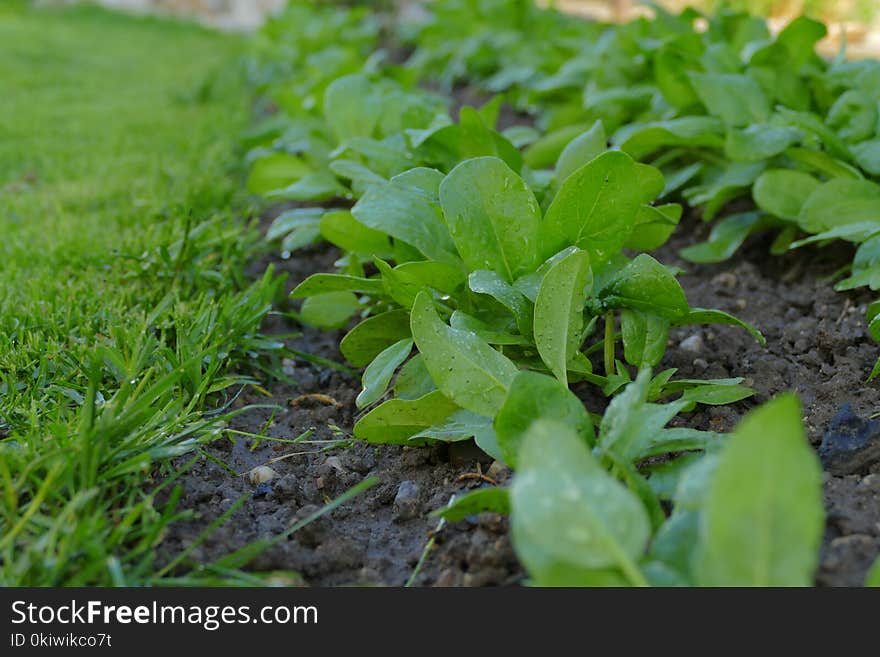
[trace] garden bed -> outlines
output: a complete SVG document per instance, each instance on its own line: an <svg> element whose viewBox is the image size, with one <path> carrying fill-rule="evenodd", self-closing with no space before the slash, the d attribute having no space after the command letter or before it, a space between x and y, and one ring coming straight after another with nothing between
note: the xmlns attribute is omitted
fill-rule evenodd
<svg viewBox="0 0 880 657"><path fill-rule="evenodd" d="M258 557L248 568L261 571L298 571L308 585L376 584L401 586L410 579L431 535L436 541L414 581L415 585L500 585L520 583L525 577L511 548L506 517L487 512L435 531L438 522L427 514L445 505L451 497L485 484L473 474L481 472L503 484L510 475L469 442L427 447L374 446L360 443L328 451L267 442L251 452L249 439L220 440L206 449L240 474L287 453L314 450L272 464L279 475L267 493L250 500L192 554L199 561L211 561L262 537L274 536L368 476L378 477L378 485ZM867 334L863 320L868 294L836 294L826 280L852 255L844 248L819 251L803 249L781 257L768 258L769 239L752 238L736 260L714 265L692 265L677 257L678 249L704 239L707 228L694 218L684 223L657 257L686 271L679 279L692 304L730 311L761 329L769 345L764 349L737 327L685 327L674 330L662 367L677 367L683 377L718 378L741 376L758 392L752 399L725 406L702 407L682 418L693 428L729 432L745 412L784 390L795 390L803 400L806 426L812 444L818 446L832 419L847 402L859 416L874 413L880 392L864 381L874 362L876 347ZM275 404L284 408L266 428L271 409L251 409L235 418L229 428L290 440L313 428L311 439L330 440L351 432L356 414L354 400L361 388L359 380L337 371L299 360L288 362L287 372L298 384L273 387L271 399L253 392L240 403ZM880 463L849 475L825 475L826 529L816 583L831 586L860 586L880 547ZM255 492L245 476L235 476L211 460L203 459L179 479L184 488L181 506L198 512L197 518L172 525L160 551L171 557L185 548L242 495ZM314 272L329 271L339 252L325 244L299 253L287 260L274 257L253 264L252 275L259 276L270 262L288 274L288 291ZM302 330L302 336L287 342L292 349L343 362L337 346L342 333L323 332L275 317L264 329L278 335ZM313 400L294 401L314 393L329 396L340 405ZM598 399L588 400L588 408L599 413Z"/></svg>

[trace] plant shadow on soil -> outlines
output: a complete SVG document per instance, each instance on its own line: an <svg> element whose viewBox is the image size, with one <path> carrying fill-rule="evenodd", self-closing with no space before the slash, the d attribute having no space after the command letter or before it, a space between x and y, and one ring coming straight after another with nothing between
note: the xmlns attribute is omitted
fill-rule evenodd
<svg viewBox="0 0 880 657"><path fill-rule="evenodd" d="M522 582L525 576L512 551L506 517L485 512L432 533L438 522L427 514L449 502L451 496L486 484L472 474L491 468L491 460L469 443L423 447L355 445L324 452L314 447L265 442L251 452L249 439L222 439L206 448L240 474L275 457L300 452L271 465L279 474L269 493L250 500L193 552L195 561L212 560L261 537L272 537L366 477L377 477L381 483L257 557L247 568L258 571L295 570L311 585L403 585L410 577L431 534L436 543L414 583L423 586L507 585ZM816 446L839 408L847 402L864 418L877 410L878 385L865 383L878 351L867 333L863 317L870 295L833 292L831 276L848 259L846 249L800 250L781 257L769 257L770 236L753 237L733 260L715 265L691 265L675 255L680 248L706 238L708 227L691 217L657 254L661 261L685 269L680 279L691 305L724 309L759 327L769 344L763 349L743 330L728 326L684 327L673 331L662 367L677 367L677 378L717 378L741 376L758 391L756 397L728 406L702 406L673 422L697 428L729 432L745 412L784 390L795 390L802 399L808 436ZM271 400L254 394L238 402L252 404L274 403L283 408L266 429L271 410L252 409L236 417L229 428L290 440L312 428L314 440L332 440L353 429L358 379L298 359L286 362L287 373L297 384L274 386ZM827 524L817 576L818 585L859 586L880 548L880 465L874 464L859 473L825 477ZM174 524L159 549L163 561L183 550L240 496L254 491L254 485L204 458L180 478L184 491L180 507L197 511L196 517ZM254 265L251 274L259 276L270 262L288 274L288 291L313 272L330 271L338 252L326 245L303 250L288 260L268 256ZM301 336L287 341L289 348L343 362L337 346L342 332L320 332L273 315L263 330L278 335L301 329ZM601 411L599 398L578 388L591 411ZM313 392L329 396L339 404L312 399L290 402ZM503 485L510 472L494 468L491 473Z"/></svg>

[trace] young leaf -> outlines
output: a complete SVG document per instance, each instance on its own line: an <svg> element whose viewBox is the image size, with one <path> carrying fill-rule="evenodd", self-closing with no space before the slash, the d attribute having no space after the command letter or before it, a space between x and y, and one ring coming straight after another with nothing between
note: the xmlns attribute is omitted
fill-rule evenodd
<svg viewBox="0 0 880 657"><path fill-rule="evenodd" d="M625 360L636 367L653 367L661 360L665 352L669 333L670 323L668 319L649 313L644 313L634 310L624 309L621 313L621 330L624 347Z"/></svg>
<svg viewBox="0 0 880 657"><path fill-rule="evenodd" d="M702 243L686 247L679 252L682 257L691 262L700 263L716 263L730 258L742 244L748 236L762 227L761 216L759 212L748 212L731 215L714 224L707 241Z"/></svg>
<svg viewBox="0 0 880 657"><path fill-rule="evenodd" d="M394 386L394 396L400 399L407 400L417 399L437 389L425 366L421 354L416 354L402 366L398 374Z"/></svg>
<svg viewBox="0 0 880 657"><path fill-rule="evenodd" d="M633 187L635 164L629 156L617 151L609 151L597 157L571 174L565 181L548 209L541 226L540 237L541 258L545 259L572 245L588 252L594 265L607 261L619 252L631 231L640 202L640 190Z"/></svg>
<svg viewBox="0 0 880 657"><path fill-rule="evenodd" d="M324 114L328 123L339 142L358 136L370 136L374 130L380 117L381 106L376 102L373 85L364 75L348 75L334 80L327 88L324 95Z"/></svg>
<svg viewBox="0 0 880 657"><path fill-rule="evenodd" d="M304 301L299 312L299 319L305 324L328 330L342 328L360 307L357 297L353 293L346 291L334 291L312 295Z"/></svg>
<svg viewBox="0 0 880 657"><path fill-rule="evenodd" d="M413 344L412 339L405 339L399 341L382 351L365 370L362 379L363 389L356 399L357 408L363 408L375 402L384 395L394 373L410 354Z"/></svg>
<svg viewBox="0 0 880 657"><path fill-rule="evenodd" d="M645 549L650 532L650 521L638 497L604 471L579 436L564 424L540 419L529 428L520 452L520 468L515 477L511 489L512 531L514 544L526 567L539 585L546 571L562 564L581 571L616 569L623 573L630 584L645 585L646 580L636 564Z"/></svg>
<svg viewBox="0 0 880 657"><path fill-rule="evenodd" d="M806 439L801 419L801 407L796 397L790 394L781 396L745 417L722 452L705 501L696 565L699 584L710 586L806 586L811 585L824 527L821 465Z"/></svg>
<svg viewBox="0 0 880 657"><path fill-rule="evenodd" d="M296 156L281 152L273 152L254 161L251 167L247 182L247 190L256 194L263 194L288 185L296 181L312 172L311 167Z"/></svg>
<svg viewBox="0 0 880 657"><path fill-rule="evenodd" d="M353 217L365 226L411 245L431 259L454 264L459 261L454 244L432 193L415 184L423 180L414 178L413 172L407 172L385 183L372 185L352 209Z"/></svg>
<svg viewBox="0 0 880 657"><path fill-rule="evenodd" d="M696 93L711 115L716 116L730 126L741 127L753 123L761 123L769 119L770 105L762 89L756 82L746 75L690 73L689 76Z"/></svg>
<svg viewBox="0 0 880 657"><path fill-rule="evenodd" d="M514 378L504 404L495 418L494 425L498 443L504 462L516 469L518 461L517 455L524 436L533 422L539 419L544 419L562 422L584 440L586 445L592 445L594 438L594 430L592 421L582 402L563 384L557 380L535 372L521 371Z"/></svg>
<svg viewBox="0 0 880 657"><path fill-rule="evenodd" d="M409 320L409 313L401 308L367 318L356 326L344 336L340 343L340 349L343 355L349 362L358 367L366 366L380 353L389 346L400 340L410 337Z"/></svg>
<svg viewBox="0 0 880 657"><path fill-rule="evenodd" d="M751 325L730 314L720 310L696 308L691 308L688 313L675 322L678 325L702 325L717 324L738 326L748 331L762 347L766 345L766 340L759 330Z"/></svg>
<svg viewBox="0 0 880 657"><path fill-rule="evenodd" d="M589 255L585 251L575 250L554 264L545 275L537 296L534 313L534 338L540 356L549 369L562 383L567 385L567 364L579 349L584 319L584 303L592 285Z"/></svg>
<svg viewBox="0 0 880 657"><path fill-rule="evenodd" d="M359 439L369 443L398 444L416 444L430 440L415 441L409 440L414 435L444 421L460 408L439 391L433 391L422 397L412 400L391 399L376 407L360 419L354 426L354 435Z"/></svg>
<svg viewBox="0 0 880 657"><path fill-rule="evenodd" d="M694 116L644 124L633 124L621 129L614 137L613 142L634 159L641 160L662 147L679 146L723 148L724 142L724 126L717 118Z"/></svg>
<svg viewBox="0 0 880 657"><path fill-rule="evenodd" d="M866 180L852 180L841 178L836 178L825 183L816 188L803 205L797 220L803 229L813 233L818 233L841 225L872 221L877 221L880 216L880 185Z"/></svg>
<svg viewBox="0 0 880 657"><path fill-rule="evenodd" d="M310 276L296 287L291 293L291 299L300 299L333 292L358 292L375 295L380 295L384 293L384 288L380 279L371 279L339 274L317 273Z"/></svg>
<svg viewBox="0 0 880 657"><path fill-rule="evenodd" d="M561 184L576 170L589 162L607 149L607 139L602 121L596 121L591 128L569 142L558 158L556 165L556 184Z"/></svg>
<svg viewBox="0 0 880 657"><path fill-rule="evenodd" d="M393 268L382 260L375 258L374 262L382 275L382 280L385 290L397 303L406 308L411 308L416 295L424 289L431 288L447 294L452 294L463 285L465 278L464 272L457 266L435 261L422 261L408 262Z"/></svg>
<svg viewBox="0 0 880 657"><path fill-rule="evenodd" d="M499 273L506 281L511 282L521 275L531 272L536 267L536 246L540 209L532 192L520 177L497 157L479 157L462 162L451 171L440 186L440 201L448 228L458 251L470 270L488 269Z"/></svg>
<svg viewBox="0 0 880 657"><path fill-rule="evenodd" d="M485 512L491 512L506 515L510 513L510 505L509 492L502 488L493 487L474 490L456 498L452 504L440 508L432 512L431 516L444 518L450 522L456 522L464 519L469 516Z"/></svg>
<svg viewBox="0 0 880 657"><path fill-rule="evenodd" d="M517 369L512 362L472 333L451 328L439 318L429 293L423 292L416 297L411 314L411 331L427 369L439 389L460 406L479 415L493 417L501 407Z"/></svg>
<svg viewBox="0 0 880 657"><path fill-rule="evenodd" d="M783 152L800 139L801 133L794 128L786 127L776 127L766 124L753 124L742 130L732 129L728 131L725 144L725 154L732 160L737 161L752 162L769 159Z"/></svg>
<svg viewBox="0 0 880 657"><path fill-rule="evenodd" d="M321 235L328 241L345 250L362 255L385 257L390 257L391 251L391 245L387 235L379 231L369 228L356 220L349 210L328 212L321 217L320 224Z"/></svg>

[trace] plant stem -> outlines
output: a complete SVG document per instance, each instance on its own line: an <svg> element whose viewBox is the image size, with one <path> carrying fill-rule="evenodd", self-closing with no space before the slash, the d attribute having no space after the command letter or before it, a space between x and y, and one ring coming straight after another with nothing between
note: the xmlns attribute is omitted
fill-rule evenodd
<svg viewBox="0 0 880 657"><path fill-rule="evenodd" d="M606 377L610 377L614 372L615 333L614 326L614 318L613 311L608 311L605 316L604 362L604 366Z"/></svg>

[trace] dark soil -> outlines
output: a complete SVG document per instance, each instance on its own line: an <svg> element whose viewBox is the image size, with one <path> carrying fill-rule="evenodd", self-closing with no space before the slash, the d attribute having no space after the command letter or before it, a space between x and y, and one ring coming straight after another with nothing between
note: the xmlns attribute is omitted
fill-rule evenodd
<svg viewBox="0 0 880 657"><path fill-rule="evenodd" d="M258 538L274 536L368 476L379 478L379 484L250 563L252 570L295 570L311 585L375 584L402 585L410 578L431 535L436 541L414 583L425 586L475 586L515 584L525 577L510 545L505 517L485 513L435 532L437 521L426 515L460 493L484 484L473 474L488 471L502 485L510 473L467 443L429 448L373 447L356 443L322 452L327 443L294 445L264 441L252 451L250 438L217 441L207 449L239 474L277 457L290 456L271 465L278 474L266 493L247 503L191 555L198 561L215 559ZM846 402L865 419L878 411L878 382L865 383L880 350L867 334L864 317L871 296L863 293L837 293L832 290L834 273L853 258L846 246L805 249L779 257L768 254L772 236L752 237L730 262L695 266L677 257L677 250L707 238L709 226L691 218L656 257L685 271L679 278L692 306L726 310L759 327L769 344L763 349L742 329L722 326L687 327L674 330L662 367L677 367L677 378L722 378L740 376L758 391L754 398L725 407L702 407L677 422L698 428L729 432L745 412L784 390L795 390L802 400L809 439L817 447L834 416ZM236 417L229 428L290 440L311 429L309 440L330 441L349 436L355 419L359 379L295 358L284 363L285 374L296 383L274 385L271 399L254 394L238 401L243 404L277 404L285 410L252 409ZM859 586L880 550L880 463L849 474L825 476L827 525L816 583L829 586ZM239 497L256 489L244 476L235 476L206 458L184 475L182 507L196 511L196 518L174 524L158 551L164 560L180 552ZM337 346L343 332L323 333L274 315L263 328L266 333L283 334L301 330L301 337L286 341L291 349L343 362ZM259 276L270 262L288 274L288 290L315 271L331 271L338 253L326 246L301 251L288 260L268 256L253 266L251 275ZM457 104L481 104L484 99L464 88L457 91ZM530 121L505 107L500 122L503 126ZM315 393L331 397L335 404L301 396Z"/></svg>

